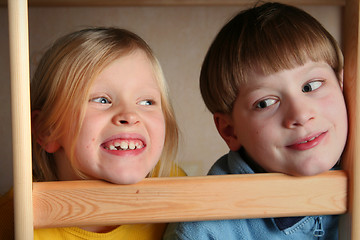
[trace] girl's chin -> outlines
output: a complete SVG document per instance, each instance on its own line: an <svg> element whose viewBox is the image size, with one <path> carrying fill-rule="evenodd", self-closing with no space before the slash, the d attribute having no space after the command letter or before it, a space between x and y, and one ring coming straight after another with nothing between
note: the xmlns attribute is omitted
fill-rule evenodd
<svg viewBox="0 0 360 240"><path fill-rule="evenodd" d="M115 184L126 185L131 184L135 184L143 180L145 177L140 179L134 180L135 179L127 180L105 180L107 181Z"/></svg>
<svg viewBox="0 0 360 240"><path fill-rule="evenodd" d="M125 176L120 178L118 177L110 177L103 180L116 184L135 184L141 181L145 178L146 178L147 174L146 175L142 175L134 176L135 175L125 177Z"/></svg>

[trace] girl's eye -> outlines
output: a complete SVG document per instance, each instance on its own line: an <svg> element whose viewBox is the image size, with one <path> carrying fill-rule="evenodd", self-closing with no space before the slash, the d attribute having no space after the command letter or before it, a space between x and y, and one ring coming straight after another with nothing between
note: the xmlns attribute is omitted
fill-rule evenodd
<svg viewBox="0 0 360 240"><path fill-rule="evenodd" d="M140 105L145 105L143 106L152 105L154 104L154 101L150 100L143 100L137 103Z"/></svg>
<svg viewBox="0 0 360 240"><path fill-rule="evenodd" d="M96 97L98 98L94 98L89 101L103 104L111 104L111 101L104 97Z"/></svg>
<svg viewBox="0 0 360 240"><path fill-rule="evenodd" d="M323 83L322 81L312 81L314 82L310 82L304 85L302 89L302 92L310 92L315 90L319 88Z"/></svg>
<svg viewBox="0 0 360 240"><path fill-rule="evenodd" d="M278 102L278 100L270 98L269 99L265 99L260 101L256 104L256 108L263 109L268 107Z"/></svg>

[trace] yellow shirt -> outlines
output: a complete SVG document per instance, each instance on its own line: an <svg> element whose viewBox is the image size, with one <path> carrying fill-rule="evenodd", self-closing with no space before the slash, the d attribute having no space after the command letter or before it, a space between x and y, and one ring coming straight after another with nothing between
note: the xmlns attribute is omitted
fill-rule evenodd
<svg viewBox="0 0 360 240"><path fill-rule="evenodd" d="M166 226L166 224L140 224L136 225L122 225L111 231L106 233L96 233L87 231L77 227L62 228L42 229L35 229L34 234L34 240L78 240L82 239L87 240L117 240L121 239L138 240L146 240L161 239Z"/></svg>
<svg viewBox="0 0 360 240"><path fill-rule="evenodd" d="M161 223L159 224L144 224L124 225L120 226L109 232L105 233L98 233L87 231L77 227L58 228L38 229L34 229L34 240L80 240L84 239L89 240L110 240L115 239L148 240L152 240L161 239L167 223ZM14 231L13 227L14 223L13 216L13 194L12 190L0 198L0 240L14 239ZM179 168L172 172L171 176L186 176L186 172Z"/></svg>
<svg viewBox="0 0 360 240"><path fill-rule="evenodd" d="M13 198L13 190L11 189L10 191L0 198L0 239L3 240L14 239L14 232L13 225L14 227Z"/></svg>

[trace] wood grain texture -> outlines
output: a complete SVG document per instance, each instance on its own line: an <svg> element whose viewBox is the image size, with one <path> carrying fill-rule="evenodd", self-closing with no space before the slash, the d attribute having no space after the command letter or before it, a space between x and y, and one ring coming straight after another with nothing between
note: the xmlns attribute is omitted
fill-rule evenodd
<svg viewBox="0 0 360 240"><path fill-rule="evenodd" d="M31 138L30 113L30 92L29 69L29 54L27 0L9 0L9 25L10 59L11 93L12 117L13 156L14 188L14 205L15 237L18 239L32 239L33 231L32 191Z"/></svg>
<svg viewBox="0 0 360 240"><path fill-rule="evenodd" d="M165 222L222 219L270 217L334 214L341 214L346 212L347 184L346 174L342 171L333 171L312 177L293 177L281 174L258 174L193 177L159 178L146 179L136 185L116 185L100 181L50 182L33 184L34 224L35 228L93 225L112 225L136 223Z"/></svg>
<svg viewBox="0 0 360 240"><path fill-rule="evenodd" d="M360 198L360 130L359 126L360 122L360 85L359 87L360 81L359 71L360 67L359 40L359 15L360 7L359 0L347 0L346 2L344 24L344 55L345 59L344 76L344 92L346 99L348 109L349 123L349 134L346 151L344 152L343 168L347 171L349 179L349 215L351 226L348 227L351 233L351 239L360 239L360 230L358 226L360 225L360 208L359 204Z"/></svg>
<svg viewBox="0 0 360 240"><path fill-rule="evenodd" d="M232 6L251 5L255 3L255 0L29 0L29 6L222 6ZM293 5L345 5L345 0L278 0L281 2ZM6 6L6 0L0 0L0 6Z"/></svg>

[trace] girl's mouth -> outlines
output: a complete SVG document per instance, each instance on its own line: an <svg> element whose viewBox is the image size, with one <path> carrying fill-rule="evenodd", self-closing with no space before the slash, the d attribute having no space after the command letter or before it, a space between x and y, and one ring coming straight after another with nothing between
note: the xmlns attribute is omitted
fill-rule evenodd
<svg viewBox="0 0 360 240"><path fill-rule="evenodd" d="M141 149L145 146L144 142L138 139L116 139L111 141L110 141L103 144L102 145L103 148L107 150L114 151L121 151L132 150Z"/></svg>

